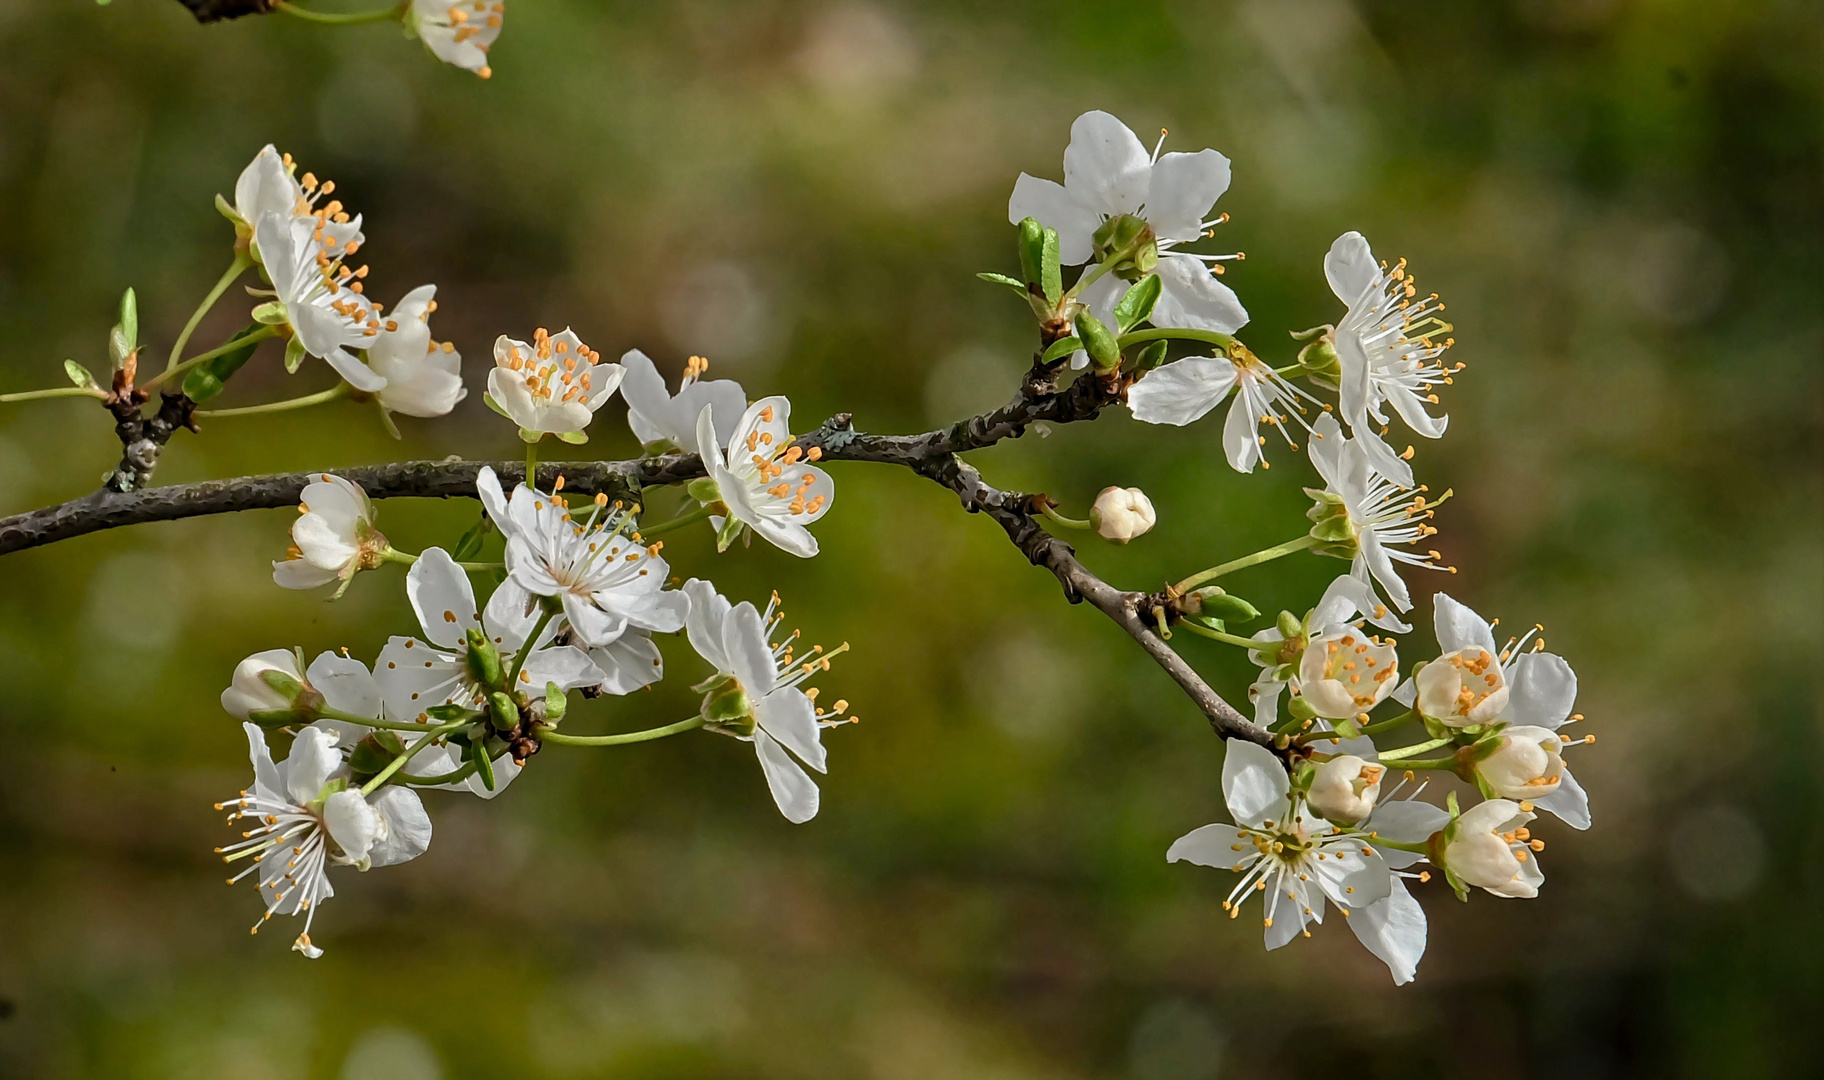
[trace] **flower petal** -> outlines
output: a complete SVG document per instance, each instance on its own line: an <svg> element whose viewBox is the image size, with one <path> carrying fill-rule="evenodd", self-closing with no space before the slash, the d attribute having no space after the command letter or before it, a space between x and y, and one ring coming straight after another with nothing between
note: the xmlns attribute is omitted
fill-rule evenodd
<svg viewBox="0 0 1824 1080"><path fill-rule="evenodd" d="M1397 986L1412 982L1416 974L1416 966L1426 949L1428 925L1423 909L1407 890L1402 881L1394 880L1388 897L1374 904L1354 910L1347 921L1359 941L1374 955L1386 964Z"/></svg>
<svg viewBox="0 0 1824 1080"><path fill-rule="evenodd" d="M1173 842L1165 855L1169 863L1184 861L1220 869L1240 871L1244 865L1244 859L1255 854L1254 846L1245 840L1237 829L1231 825L1216 823L1195 829Z"/></svg>
<svg viewBox="0 0 1824 1080"><path fill-rule="evenodd" d="M1016 225L1027 217L1032 217L1058 233L1060 264L1068 266L1086 262L1093 253L1093 234L1100 224L1100 216L1093 210L1081 204L1062 186L1053 181L1034 177L1021 172L1009 201L1009 222Z"/></svg>
<svg viewBox="0 0 1824 1080"><path fill-rule="evenodd" d="M1217 406L1234 387L1238 371L1230 360L1213 357L1188 357L1148 372L1129 389L1128 402L1135 418L1143 422L1183 426L1198 420Z"/></svg>
<svg viewBox="0 0 1824 1080"><path fill-rule="evenodd" d="M793 824L806 822L815 816L819 808L820 794L817 785L799 764L772 737L757 728L753 737L753 742L771 793L781 813Z"/></svg>
<svg viewBox="0 0 1824 1080"><path fill-rule="evenodd" d="M1204 219L1217 200L1229 187L1231 175L1230 160L1212 148L1192 153L1173 152L1163 155L1151 168L1150 184L1146 198L1145 217L1159 238L1183 243L1202 238Z"/></svg>
<svg viewBox="0 0 1824 1080"><path fill-rule="evenodd" d="M1259 827L1269 820L1282 821L1289 816L1289 779L1278 757L1263 747L1245 740L1231 738L1226 741L1222 783L1226 802L1236 823L1243 826Z"/></svg>
<svg viewBox="0 0 1824 1080"><path fill-rule="evenodd" d="M434 547L425 550L407 573L407 593L427 638L432 642L447 649L456 649L464 644L466 630L480 626L473 591L467 575L443 549Z"/></svg>
<svg viewBox="0 0 1824 1080"><path fill-rule="evenodd" d="M1221 282L1202 261L1189 255L1169 254L1161 257L1156 271L1161 280L1162 290L1149 319L1154 326L1210 330L1226 334L1235 333L1248 322L1248 314L1233 290Z"/></svg>
<svg viewBox="0 0 1824 1080"><path fill-rule="evenodd" d="M1097 110L1084 113L1073 122L1070 142L1064 154L1065 188L1080 204L1098 213L1113 216L1137 211L1147 199L1151 168L1150 156L1135 134L1124 124L1109 113Z"/></svg>
<svg viewBox="0 0 1824 1080"><path fill-rule="evenodd" d="M1324 260L1325 276L1334 293L1345 305L1354 306L1379 279L1379 269L1368 243L1360 232L1350 231L1336 238Z"/></svg>
<svg viewBox="0 0 1824 1080"><path fill-rule="evenodd" d="M384 787L368 801L385 826L367 854L373 867L378 867L403 863L423 854L432 839L432 824L418 794L410 789L394 785Z"/></svg>

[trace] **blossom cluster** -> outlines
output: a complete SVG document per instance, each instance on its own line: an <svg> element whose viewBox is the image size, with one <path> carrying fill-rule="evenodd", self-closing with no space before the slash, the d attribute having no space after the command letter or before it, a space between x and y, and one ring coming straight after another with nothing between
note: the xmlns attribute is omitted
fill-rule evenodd
<svg viewBox="0 0 1824 1080"><path fill-rule="evenodd" d="M1231 255L1187 253L1228 217L1211 214L1230 183L1230 160L1217 152L1150 154L1130 129L1106 112L1088 112L1073 123L1061 184L1021 174L1009 202L1009 217L1033 252L1022 287L1057 342L1044 354L1089 366L1124 389L1133 417L1145 423L1188 426L1231 399L1220 440L1229 465L1244 473L1266 466L1264 425L1297 449L1293 427L1302 430L1316 477L1308 533L1284 545L1190 576L1168 591L1168 603L1181 628L1244 648L1262 671L1248 691L1262 740L1228 739L1222 787L1234 823L1197 828L1170 846L1167 859L1230 869L1241 877L1222 904L1232 918L1258 892L1269 950L1311 933L1331 904L1400 984L1412 980L1426 944L1427 918L1406 884L1440 873L1461 899L1474 888L1501 897L1534 897L1544 880L1530 823L1541 810L1580 830L1590 825L1588 798L1564 762L1568 747L1595 740L1560 734L1575 715L1576 676L1534 631L1499 643L1492 622L1440 591L1432 597L1438 655L1402 671L1397 638L1414 603L1400 568L1446 569L1437 550L1415 548L1438 530L1430 523L1443 499L1414 481L1412 446L1397 453L1387 440L1394 417L1417 436L1438 440L1448 426L1436 392L1464 367L1442 360L1454 341L1437 294L1421 296L1406 263L1377 262L1360 232L1343 233L1322 260L1325 279L1346 311L1338 322L1293 335L1307 342L1294 364L1275 369L1233 337L1249 319L1235 292L1220 278ZM1303 616L1284 611L1274 626L1243 638L1224 625L1259 616L1251 604L1206 583L1227 572L1299 550L1346 559L1350 567ZM1089 522L1108 538L1124 543L1153 524L1150 501L1138 531L1114 507L1135 501L1110 487ZM1452 772L1483 800L1463 811L1453 790L1442 806L1420 800L1419 772ZM1167 358L1167 338L1207 343L1209 354ZM1398 732L1418 739L1382 749L1375 737ZM1084 267L1067 290L1053 265ZM1147 352L1130 361L1124 350L1150 342Z"/></svg>

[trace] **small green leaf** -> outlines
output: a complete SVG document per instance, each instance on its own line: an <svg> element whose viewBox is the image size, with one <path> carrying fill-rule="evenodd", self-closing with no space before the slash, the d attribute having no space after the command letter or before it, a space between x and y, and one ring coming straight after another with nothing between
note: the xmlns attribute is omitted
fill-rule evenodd
<svg viewBox="0 0 1824 1080"><path fill-rule="evenodd" d="M260 343L255 341L206 361L188 373L183 384L183 393L199 405L222 393L226 383L251 357ZM262 329L258 324L253 324L236 333L230 342L244 338Z"/></svg>
<svg viewBox="0 0 1824 1080"><path fill-rule="evenodd" d="M288 311L283 303L275 300L264 303L255 308L252 313L252 317L256 322L266 325L280 325L288 322Z"/></svg>
<svg viewBox="0 0 1824 1080"><path fill-rule="evenodd" d="M118 328L127 341L129 352L138 345L138 324L136 294L129 286L124 292L120 302Z"/></svg>
<svg viewBox="0 0 1824 1080"><path fill-rule="evenodd" d="M93 375L82 365L71 359L65 359L64 368L67 376L75 386L90 389L99 388Z"/></svg>
<svg viewBox="0 0 1824 1080"><path fill-rule="evenodd" d="M477 765L477 773L481 778L485 789L491 792L495 790L496 782L492 763L484 743L480 745L471 745L468 749L468 757Z"/></svg>
<svg viewBox="0 0 1824 1080"><path fill-rule="evenodd" d="M491 521L484 512L474 525L461 536L451 553L456 561L469 561L482 550L484 538L491 529Z"/></svg>
<svg viewBox="0 0 1824 1080"><path fill-rule="evenodd" d="M1120 333L1125 333L1148 318L1161 293L1162 283L1158 275L1148 275L1129 288L1114 309Z"/></svg>
<svg viewBox="0 0 1824 1080"><path fill-rule="evenodd" d="M1054 308L1059 304L1062 294L1061 271L1058 235L1055 230L1047 228L1043 233L1042 261L1040 282L1043 293L1047 300Z"/></svg>
<svg viewBox="0 0 1824 1080"><path fill-rule="evenodd" d="M1073 336L1060 339L1046 349L1042 356L1042 362L1051 363L1070 355L1082 347L1080 340Z"/></svg>
<svg viewBox="0 0 1824 1080"><path fill-rule="evenodd" d="M579 431L572 432L563 432L555 433L557 438L561 441L573 445L580 445L585 444L588 440L587 432Z"/></svg>
<svg viewBox="0 0 1824 1080"><path fill-rule="evenodd" d="M1019 253L1021 269L1026 281L1037 284L1042 280L1044 261L1044 227L1036 218L1028 217L1018 222L1019 238Z"/></svg>
<svg viewBox="0 0 1824 1080"><path fill-rule="evenodd" d="M306 355L306 351L301 341L295 336L288 339L285 352L284 365L287 372L295 374Z"/></svg>
<svg viewBox="0 0 1824 1080"><path fill-rule="evenodd" d="M1157 340L1146 345L1135 358L1132 368L1136 376L1145 372L1161 366L1165 361L1168 350L1168 343L1164 340Z"/></svg>
<svg viewBox="0 0 1824 1080"><path fill-rule="evenodd" d="M1018 280L1003 274L988 272L976 273L978 279L991 283L1004 285L1015 291L1022 297L1026 297L1030 295L1026 285Z"/></svg>

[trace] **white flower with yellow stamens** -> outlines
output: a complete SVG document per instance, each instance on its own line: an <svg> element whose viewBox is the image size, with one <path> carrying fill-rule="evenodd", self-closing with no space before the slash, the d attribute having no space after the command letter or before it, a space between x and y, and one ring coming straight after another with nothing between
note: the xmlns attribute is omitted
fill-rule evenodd
<svg viewBox="0 0 1824 1080"><path fill-rule="evenodd" d="M501 30L504 17L505 0L413 0L405 16L405 24L410 31L418 36L438 60L475 73L484 80L491 77L488 55Z"/></svg>
<svg viewBox="0 0 1824 1080"><path fill-rule="evenodd" d="M663 590L669 574L668 562L658 554L663 543L643 545L630 537L636 525L632 510L598 495L586 518L578 523L562 499L519 484L508 500L491 468L482 468L477 488L486 510L507 539L505 562L510 580L533 595L557 599L579 645L590 648L611 645L629 630L674 632L683 627L687 603L681 592Z"/></svg>
<svg viewBox="0 0 1824 1080"><path fill-rule="evenodd" d="M301 181L294 176L296 164L289 154L281 155L270 143L262 149L240 175L235 186L235 198L232 205L218 196L218 209L235 224L237 234L243 241L251 239L260 216L267 212L314 221L314 232L326 249L340 257L352 255L364 240L359 214L351 217L339 201L321 202L335 191L334 181L319 182L313 173L306 172ZM261 255L256 245L251 253L257 258Z"/></svg>
<svg viewBox="0 0 1824 1080"><path fill-rule="evenodd" d="M294 366L299 351L325 360L355 389L372 393L385 387L387 381L362 363L351 350L366 349L383 329L376 306L361 295L367 266L352 270L328 253L316 236L317 224L311 219L264 212L255 226L255 236L275 292L277 309L267 304L256 310L256 318L282 321L292 334L287 350L288 366Z"/></svg>
<svg viewBox="0 0 1824 1080"><path fill-rule="evenodd" d="M1499 734L1508 741L1475 765L1497 795L1527 800L1579 829L1588 829L1591 820L1587 793L1563 764L1561 753L1570 746L1594 742L1594 735L1575 740L1556 733L1562 726L1582 719L1572 712L1577 690L1577 676L1564 658L1546 651L1536 628L1498 648L1493 623L1444 593L1434 595L1434 629L1443 656L1429 663L1396 691L1395 697L1448 726L1509 725ZM1555 750L1546 748L1547 735L1559 742Z"/></svg>
<svg viewBox="0 0 1824 1080"><path fill-rule="evenodd" d="M1351 754L1342 754L1324 761L1317 766L1307 792L1307 799L1312 809L1329 821L1343 825L1355 825L1370 815L1380 794L1381 782L1386 770L1384 766Z"/></svg>
<svg viewBox="0 0 1824 1080"><path fill-rule="evenodd" d="M568 328L554 336L539 327L531 344L502 336L495 343L496 368L489 374L488 395L495 407L519 426L522 438L533 442L549 432L571 442L586 441L583 431L620 384L626 372L619 364L601 362L600 353L590 349Z"/></svg>
<svg viewBox="0 0 1824 1080"><path fill-rule="evenodd" d="M715 405L717 442L726 444L748 404L741 385L730 380L704 380L700 377L707 371L709 361L695 355L689 358L676 395L670 393L652 361L638 349L626 352L620 359L626 374L620 390L628 406L628 423L636 437L648 448L685 449L695 447L696 420L706 406Z"/></svg>
<svg viewBox="0 0 1824 1080"><path fill-rule="evenodd" d="M1367 694L1367 679L1378 678L1372 691L1376 704L1395 689L1392 678L1379 672L1397 668L1394 639L1362 633L1362 622L1402 633L1412 629L1377 599L1371 586L1350 574L1339 575L1304 619L1294 641L1289 643L1277 625L1252 635L1258 646L1248 655L1266 671L1248 690L1256 709L1256 722L1269 729L1279 723L1278 706L1282 691L1289 687L1301 693L1310 659L1310 677L1320 681L1331 678L1325 671L1334 667L1347 679L1360 674L1362 680L1319 689L1318 699L1311 702L1316 714L1334 719L1354 718L1360 709L1340 711L1345 694L1352 702L1357 693ZM1331 664L1337 657L1328 650L1331 643L1355 656L1354 649L1366 645L1354 669ZM1373 657L1373 665L1361 661Z"/></svg>
<svg viewBox="0 0 1824 1080"><path fill-rule="evenodd" d="M1439 403L1433 387L1451 382L1451 375L1463 365L1447 368L1439 360L1455 339L1433 340L1453 328L1436 316L1445 309L1435 293L1420 300L1404 259L1392 268L1376 262L1367 241L1356 231L1337 238L1325 259L1325 274L1334 294L1348 306L1348 312L1331 334L1340 368L1340 396L1343 414L1377 469L1405 487L1413 484L1410 466L1385 443L1376 429L1389 423L1382 406L1389 404L1413 431L1432 440L1444 434L1449 417L1429 415L1425 405Z"/></svg>
<svg viewBox="0 0 1824 1080"><path fill-rule="evenodd" d="M1506 799L1491 799L1469 809L1445 830L1440 865L1465 885L1480 888L1496 896L1508 898L1535 898L1545 877L1535 855L1544 848L1544 842L1533 838L1526 827L1536 816L1522 808L1522 804Z"/></svg>
<svg viewBox="0 0 1824 1080"><path fill-rule="evenodd" d="M374 513L371 502L359 485L326 472L305 487L301 495L298 518L291 527L292 544L285 560L272 563L275 584L288 589L309 589L340 581L345 588L356 572L378 567L389 543L373 526Z"/></svg>
<svg viewBox="0 0 1824 1080"><path fill-rule="evenodd" d="M1222 905L1234 919L1250 895L1262 893L1266 948L1278 949L1322 922L1326 899L1344 913L1359 940L1388 965L1398 983L1409 982L1425 944L1425 919L1396 877L1396 870L1419 860L1416 854L1375 848L1366 831L1338 828L1311 815L1292 795L1284 767L1273 753L1253 743L1230 739L1223 767L1223 791L1235 825L1208 824L1176 840L1166 854L1169 862L1183 861L1236 871L1242 877ZM1404 842L1411 829L1376 826L1381 836Z"/></svg>
<svg viewBox="0 0 1824 1080"><path fill-rule="evenodd" d="M1430 501L1424 497L1425 488L1414 489L1398 484L1378 471L1360 442L1344 436L1336 419L1326 412L1312 427L1308 456L1327 486L1323 490L1305 489L1318 503L1308 512L1316 524L1310 532L1322 542L1316 550L1352 560L1352 572L1359 580L1378 582L1398 611L1411 610L1411 595L1395 568L1395 562L1435 569L1455 569L1441 566L1436 550L1420 554L1397 549L1436 534L1436 528L1427 523L1435 507L1451 494Z"/></svg>
<svg viewBox="0 0 1824 1080"><path fill-rule="evenodd" d="M715 484L734 521L748 527L779 548L804 558L818 554L818 543L806 527L826 514L833 500L833 479L813 464L822 454L815 446L808 454L795 445L789 429L790 402L783 396L771 396L749 405L725 445L717 438L712 406L706 405L697 419L697 444L707 475ZM725 533L722 547L733 538Z"/></svg>
<svg viewBox="0 0 1824 1080"><path fill-rule="evenodd" d="M820 645L795 658L796 631L776 644L772 640L782 621L776 593L763 613L747 602L732 604L708 582L693 578L682 587L690 602L686 628L691 645L718 673L693 688L705 694L702 713L710 729L753 743L776 806L789 822L802 823L818 813L820 791L803 766L825 773L826 752L820 741L820 728L854 721L854 717L842 718L846 701L825 712L815 706L815 690L800 689L816 673L829 670L830 659L848 648L847 644L826 652Z"/></svg>
<svg viewBox="0 0 1824 1080"><path fill-rule="evenodd" d="M1292 450L1296 450L1285 422L1292 418L1309 431L1303 401L1321 404L1283 378L1238 342L1223 356L1184 358L1147 373L1128 390L1128 403L1135 418L1147 423L1183 426L1202 418L1233 391L1235 395L1224 426L1223 444L1228 462L1238 471L1251 472L1257 463L1269 468L1262 451L1266 440L1259 432L1263 422L1278 429Z"/></svg>
<svg viewBox="0 0 1824 1080"><path fill-rule="evenodd" d="M381 331L366 349L367 364L386 384L375 395L384 410L416 417L434 417L448 414L467 394L460 375L461 357L450 342L437 343L431 336L428 319L436 309L435 286L426 285L410 291L383 322Z"/></svg>
<svg viewBox="0 0 1824 1080"><path fill-rule="evenodd" d="M314 726L299 732L285 761L274 764L259 725L244 722L254 773L254 784L237 798L216 804L218 810L233 810L229 820L252 823L240 842L216 850L228 863L251 860L229 883L257 874L266 912L253 928L254 933L273 915L304 915L307 921L292 948L313 959L322 954L308 933L319 905L335 894L327 878L331 865L350 865L363 869L405 862L426 851L433 829L416 792L390 784L369 797L351 787L335 732Z"/></svg>

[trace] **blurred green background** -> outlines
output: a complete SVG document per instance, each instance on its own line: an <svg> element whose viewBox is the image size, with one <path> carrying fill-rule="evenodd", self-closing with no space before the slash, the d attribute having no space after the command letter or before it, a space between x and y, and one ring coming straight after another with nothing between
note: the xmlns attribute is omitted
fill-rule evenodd
<svg viewBox="0 0 1824 1080"><path fill-rule="evenodd" d="M1818 447L1824 343L1824 21L1810 0L1383 2L511 3L489 83L438 64L389 26L321 27L277 16L200 28L171 0L0 4L0 392L58 385L65 356L100 368L119 290L138 288L145 336L159 354L229 259L230 230L210 206L264 142L293 153L367 217L371 296L439 285L434 331L464 351L471 396L451 418L403 422L401 445L361 406L217 422L173 440L159 482L438 456L510 457L519 444L478 399L494 336L569 325L609 357L642 346L673 376L692 352L758 394L789 393L801 429L842 408L870 431L917 431L1003 400L1030 354L1030 317L974 271L1015 267L1005 199L1019 170L1057 179L1071 118L1091 107L1235 160L1221 239L1260 354L1285 362L1289 331L1337 318L1319 263L1332 237L1354 227L1448 301L1466 371L1448 391L1449 439L1420 447L1419 478L1457 491L1436 542L1462 574L1418 581L1546 636L1578 668L1595 745L1576 757L1597 821L1587 835L1545 821L1547 888L1532 904L1422 890L1433 931L1417 984L1399 989L1339 925L1267 957L1256 925L1221 917L1230 875L1162 860L1172 838L1223 815L1218 741L1140 651L932 485L893 470L845 464L814 562L758 546L716 558L705 534L668 541L674 567L756 600L777 587L810 640L855 644L823 684L864 718L832 733L822 815L798 828L779 818L747 748L703 735L615 751L550 751L499 801L430 794L437 842L408 867L338 878L313 964L287 951L289 926L250 938L254 890L224 887L210 848L228 835L209 805L247 783L243 737L215 699L240 656L277 645L375 654L388 634L415 632L397 573L364 575L341 603L272 587L286 511L137 527L0 559L0 709L10 764L0 796L0 1074L25 1077L534 1077L1027 1078L1786 1076L1807 1073L1824 968L1817 683L1824 607ZM1110 482L1147 489L1162 522L1143 542L1083 554L1112 581L1139 589L1299 533L1309 468L1280 446L1270 472L1242 478L1221 462L1219 424L1151 429L1116 414L976 455L991 481L1083 504ZM86 494L119 453L106 415L86 400L0 407L0 514ZM654 693L579 705L575 726L636 727L686 716L698 664L669 642L673 678ZM1306 607L1340 563L1301 556L1233 579L1261 608ZM379 525L404 548L453 542L473 503L386 502ZM321 363L286 378L274 350L255 359L220 402L246 405L330 386ZM1251 669L1230 648L1194 639L1176 642L1234 700ZM633 453L617 401L597 421L591 453ZM227 303L197 337L213 344L245 316Z"/></svg>

